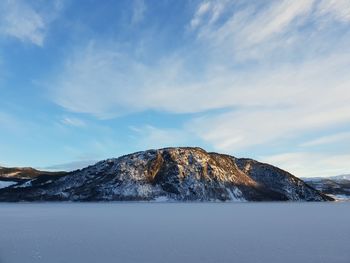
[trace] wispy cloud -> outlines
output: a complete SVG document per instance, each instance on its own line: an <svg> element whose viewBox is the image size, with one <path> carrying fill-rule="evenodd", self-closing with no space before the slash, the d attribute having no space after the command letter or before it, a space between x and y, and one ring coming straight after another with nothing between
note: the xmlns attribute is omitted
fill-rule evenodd
<svg viewBox="0 0 350 263"><path fill-rule="evenodd" d="M349 173L350 168L348 165L350 158L350 154L334 155L322 154L318 153L298 152L293 153L286 153L277 155L262 157L261 160L275 165L284 169L299 177L311 177L334 176Z"/></svg>
<svg viewBox="0 0 350 263"><path fill-rule="evenodd" d="M116 49L98 46L92 43L85 48L81 48L75 52L66 62L63 70L57 79L54 80L51 92L55 102L69 110L75 112L89 113L101 118L105 118L112 117L131 112L144 109L141 102L139 106L134 101L140 96L141 82L140 77L147 72L143 65L123 54ZM129 106L134 104L135 108Z"/></svg>
<svg viewBox="0 0 350 263"><path fill-rule="evenodd" d="M60 122L65 125L69 126L80 127L85 127L86 125L85 121L81 119L74 117L63 117Z"/></svg>
<svg viewBox="0 0 350 263"><path fill-rule="evenodd" d="M135 142L138 147L143 149L154 148L161 148L175 146L173 145L180 146L187 146L189 142L189 134L182 130L178 129L170 129L158 128L151 125L147 125L140 127L130 127L130 129L133 133L133 137L135 138Z"/></svg>
<svg viewBox="0 0 350 263"><path fill-rule="evenodd" d="M196 29L202 22L203 17L207 14L210 9L211 3L209 2L204 2L200 4L194 16L190 22L190 29Z"/></svg>
<svg viewBox="0 0 350 263"><path fill-rule="evenodd" d="M211 13L210 17L200 28L199 36L204 38L206 37L221 41L236 38L240 38L239 43L248 47L262 42L269 39L275 35L283 33L291 27L300 25L300 21L293 23L297 19L301 19L311 11L314 0L297 1L283 0L284 1L272 2L263 5L249 4L239 9L225 9L223 4L219 1L205 2L208 7L205 13ZM233 10L224 23L212 23L216 21L223 11L229 12ZM202 5L200 5L194 17L195 20L202 7Z"/></svg>
<svg viewBox="0 0 350 263"><path fill-rule="evenodd" d="M24 42L28 42L41 47L43 45L48 28L48 24L56 17L57 13L62 7L62 1L57 0L51 2L47 8L35 8L36 6L30 4L29 1L15 0L4 0L6 1L1 1L0 6L1 15L0 20L0 34L8 37L12 37Z"/></svg>
<svg viewBox="0 0 350 263"><path fill-rule="evenodd" d="M333 17L333 18L343 22L349 22L350 20L350 5L349 1L345 0L321 0L318 6L318 10L321 15L329 15Z"/></svg>
<svg viewBox="0 0 350 263"><path fill-rule="evenodd" d="M224 12L228 5L230 5L230 1L225 0L222 0L218 1L204 1L200 3L193 17L190 22L190 27L188 27L192 30L196 29L204 24L211 24L215 22L221 15Z"/></svg>
<svg viewBox="0 0 350 263"><path fill-rule="evenodd" d="M350 132L341 132L343 133L338 133L327 136L320 137L303 143L299 146L306 147L318 146L321 145L335 143L345 141L350 141Z"/></svg>
<svg viewBox="0 0 350 263"><path fill-rule="evenodd" d="M230 151L235 151L252 146L280 140L285 140L291 137L299 136L302 132L315 130L350 122L350 108L345 101L350 100L347 90L350 83L350 78L345 77L344 66L348 65L349 57L343 61L344 57L340 56L319 60L301 65L293 65L286 69L274 70L272 74L268 72L264 74L251 74L234 89L229 93L223 94L222 99L213 94L214 100L225 101L225 97L230 98L232 105L241 106L230 112L212 116L205 116L197 118L188 124L191 130L197 133L201 138L210 143L219 150Z"/></svg>
<svg viewBox="0 0 350 263"><path fill-rule="evenodd" d="M234 2L230 1L204 1L198 7L189 26L193 28L192 24L195 24L198 39L208 45L217 56L229 56L235 61L241 62L250 59L267 59L272 56L284 59L285 53L282 51L298 52L303 53L308 50L309 44L313 44L312 54L321 48L323 44L332 42L332 38L328 35L333 30L334 22L339 22L348 23L350 5L348 1L340 1L326 0L318 1L314 0L296 1L288 0L259 2L249 1L245 2L241 1ZM219 13L217 11L217 5L224 6ZM201 12L205 6L205 13ZM304 47L304 52L299 47ZM322 41L327 38L326 42ZM287 58L291 58L290 54Z"/></svg>
<svg viewBox="0 0 350 263"><path fill-rule="evenodd" d="M37 168L43 170L56 171L71 171L84 168L90 165L92 165L96 163L98 161L94 160L85 160L83 161L77 161L60 164L43 167L39 167Z"/></svg>
<svg viewBox="0 0 350 263"><path fill-rule="evenodd" d="M146 10L147 12L147 7L145 1L143 0L134 0L133 5L133 10L131 20L131 24L134 25L140 23L144 18Z"/></svg>
<svg viewBox="0 0 350 263"><path fill-rule="evenodd" d="M189 74L184 71L181 59L175 56L162 59L156 62L151 66L141 62L129 55L122 52L118 48L108 44L92 42L85 47L75 50L67 60L62 71L53 78L51 88L51 96L56 103L71 111L76 112L88 113L100 118L110 118L134 112L138 112L149 109L164 110L178 112L187 112L189 108L184 108L175 101L179 97L186 98L188 86L182 87L180 85L181 79ZM169 104L170 98L173 96L175 100ZM190 100L186 99L189 106L193 104Z"/></svg>

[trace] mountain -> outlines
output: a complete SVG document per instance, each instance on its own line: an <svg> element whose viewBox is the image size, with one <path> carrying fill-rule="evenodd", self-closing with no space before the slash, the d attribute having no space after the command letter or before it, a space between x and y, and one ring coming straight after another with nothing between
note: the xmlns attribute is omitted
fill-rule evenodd
<svg viewBox="0 0 350 263"><path fill-rule="evenodd" d="M16 167L9 168L1 167L0 165L0 189L9 187L10 186L20 185L30 181L34 181L35 178L35 182L45 181L49 179L57 179L62 176L66 174L66 172L50 172L37 170L29 167L20 168Z"/></svg>
<svg viewBox="0 0 350 263"><path fill-rule="evenodd" d="M350 175L338 175L340 176L328 177L324 178L320 177L316 178L304 178L303 180L308 184L318 190L328 195L330 195L337 199L342 200L350 200Z"/></svg>
<svg viewBox="0 0 350 263"><path fill-rule="evenodd" d="M345 174L336 176L332 177L328 177L334 180L339 180L337 181L342 180L346 180L350 181L350 174Z"/></svg>
<svg viewBox="0 0 350 263"><path fill-rule="evenodd" d="M66 174L65 172L51 172L41 171L34 169L30 167L19 168L17 167L10 168L0 167L0 180L13 180L18 181L32 179L37 178L43 176L60 176Z"/></svg>
<svg viewBox="0 0 350 263"><path fill-rule="evenodd" d="M0 190L0 201L110 201L114 200L123 201L135 200L140 201L225 201L329 201L333 199L316 190L291 174L276 167L249 159L241 159L227 155L215 153L209 153L199 148L191 148L168 148L139 152L112 159L105 160L83 169L59 175L38 176Z"/></svg>

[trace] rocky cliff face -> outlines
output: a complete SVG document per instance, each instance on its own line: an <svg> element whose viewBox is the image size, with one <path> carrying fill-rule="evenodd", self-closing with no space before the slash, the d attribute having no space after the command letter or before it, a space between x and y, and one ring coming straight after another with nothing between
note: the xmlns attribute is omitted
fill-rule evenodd
<svg viewBox="0 0 350 263"><path fill-rule="evenodd" d="M22 182L0 190L0 201L37 201L44 200L95 201L134 200L149 201L153 200L194 201L299 201L326 201L332 199L304 183L303 181L284 171L273 166L248 159L238 159L231 156L214 153L209 153L199 148L164 148L166 149L144 151L124 156L114 159L109 159L83 169L72 172L62 176L40 177Z"/></svg>

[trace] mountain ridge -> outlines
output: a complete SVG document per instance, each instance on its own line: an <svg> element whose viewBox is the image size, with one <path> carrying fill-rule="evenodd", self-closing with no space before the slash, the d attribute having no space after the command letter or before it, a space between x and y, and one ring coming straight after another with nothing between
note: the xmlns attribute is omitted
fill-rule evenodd
<svg viewBox="0 0 350 263"><path fill-rule="evenodd" d="M159 200L180 201L329 201L334 200L306 184L302 180L283 170L274 166L246 158L237 158L229 155L209 152L197 147L169 147L161 149L142 151L104 160L85 168L63 174L59 176L50 176L34 178L21 184L13 185L0 190L0 201L133 201L155 201Z"/></svg>
<svg viewBox="0 0 350 263"><path fill-rule="evenodd" d="M350 200L350 175L346 174L342 175L327 177L306 178L302 178L305 182L314 188L328 195L333 197L338 200Z"/></svg>
<svg viewBox="0 0 350 263"><path fill-rule="evenodd" d="M0 166L0 178L3 179L16 179L20 180L23 179L33 179L40 176L47 175L62 175L66 173L67 172L62 171L54 172L47 171L43 171L30 167L6 167Z"/></svg>

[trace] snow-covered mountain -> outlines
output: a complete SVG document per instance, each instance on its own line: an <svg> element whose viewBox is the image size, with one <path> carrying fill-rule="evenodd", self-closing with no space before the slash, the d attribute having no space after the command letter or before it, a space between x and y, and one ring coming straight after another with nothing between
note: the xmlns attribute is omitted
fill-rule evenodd
<svg viewBox="0 0 350 263"><path fill-rule="evenodd" d="M179 201L311 201L325 201L333 199L316 190L291 174L276 167L249 159L240 159L232 156L215 153L209 153L199 148L167 148L163 149L143 151L113 159L105 160L83 169L59 175L46 175L23 181L0 190L0 201L53 201L110 201L115 200L164 201L168 200Z"/></svg>
<svg viewBox="0 0 350 263"><path fill-rule="evenodd" d="M40 176L49 175L47 176L56 175L62 175L66 173L64 172L49 172L37 170L30 167L25 167L21 168L15 167L9 168L1 167L0 165L0 180L9 179L17 181L32 179L36 178Z"/></svg>
<svg viewBox="0 0 350 263"><path fill-rule="evenodd" d="M53 178L57 177L57 178L66 174L65 172L51 172L41 171L28 167L19 168L17 167L8 168L2 167L0 165L0 189L9 187L10 186L15 185L19 185L27 182L31 180L38 179L40 176L41 180L44 180L49 178Z"/></svg>
<svg viewBox="0 0 350 263"><path fill-rule="evenodd" d="M350 181L350 174L345 174L336 176L333 177L329 177L332 179L337 181L342 180L346 180Z"/></svg>
<svg viewBox="0 0 350 263"><path fill-rule="evenodd" d="M303 179L306 183L324 193L328 195L330 195L336 198L336 199L345 200L350 200L350 175L340 175L338 176L328 177L306 178Z"/></svg>

